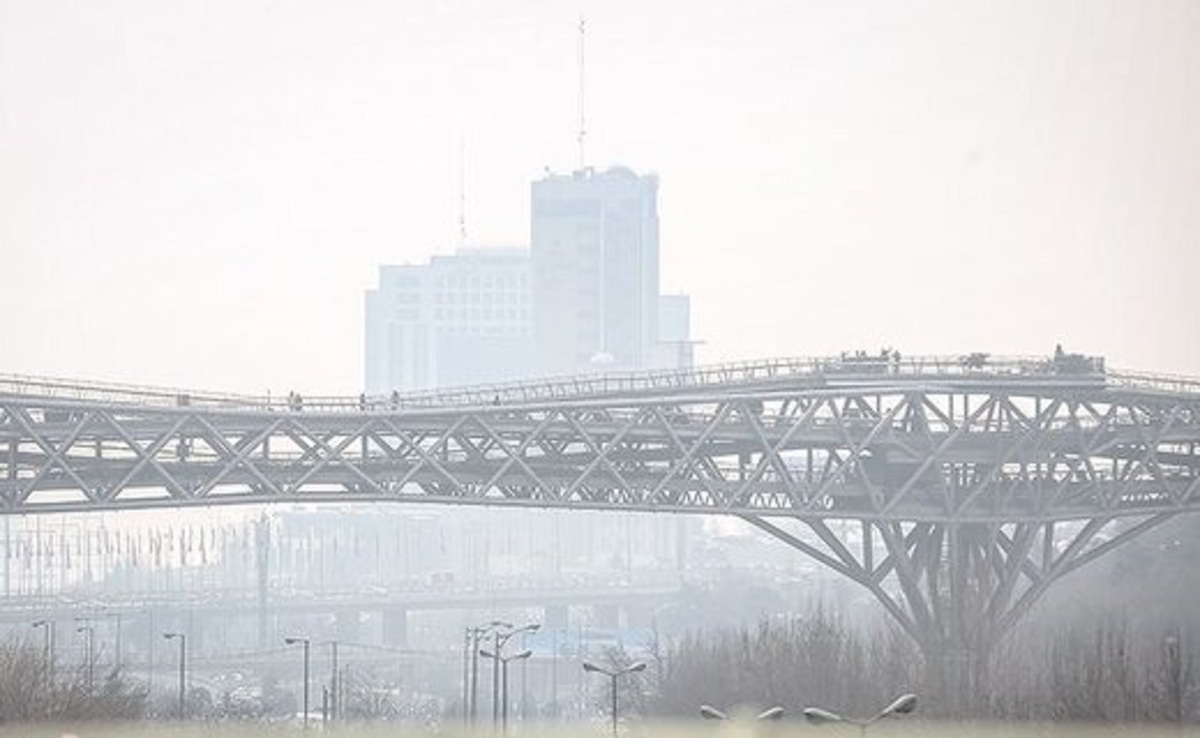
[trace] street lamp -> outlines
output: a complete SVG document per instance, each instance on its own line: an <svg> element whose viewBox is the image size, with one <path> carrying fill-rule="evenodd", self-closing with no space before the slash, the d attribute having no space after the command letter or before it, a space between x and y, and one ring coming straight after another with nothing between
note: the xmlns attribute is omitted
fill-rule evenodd
<svg viewBox="0 0 1200 738"><path fill-rule="evenodd" d="M500 628L511 630L514 625L497 619L487 623L466 629L464 657L464 721L471 726L475 725L477 712L478 662L480 638L490 632Z"/></svg>
<svg viewBox="0 0 1200 738"><path fill-rule="evenodd" d="M285 644L290 645L303 644L304 663L303 676L303 728L307 729L308 725L309 711L309 674L310 640L307 638L303 638L289 637L284 639Z"/></svg>
<svg viewBox="0 0 1200 738"><path fill-rule="evenodd" d="M730 715L716 708L706 704L702 704L699 709L701 716L707 719L716 720L728 720ZM761 721L776 721L781 719L784 714L784 709L780 706L775 706L760 713L756 716L756 720Z"/></svg>
<svg viewBox="0 0 1200 738"><path fill-rule="evenodd" d="M76 633L85 633L86 647L86 668L88 691L89 696L92 694L94 685L94 672L93 649L94 627L89 625L77 626Z"/></svg>
<svg viewBox="0 0 1200 738"><path fill-rule="evenodd" d="M338 700L339 694L338 655L339 642L335 639L330 641L331 651L331 675L330 684L328 688L329 695L328 704L328 719L330 723L335 722L339 714Z"/></svg>
<svg viewBox="0 0 1200 738"><path fill-rule="evenodd" d="M168 632L163 634L164 639L169 640L177 639L179 642L179 665L178 714L179 721L184 721L186 715L186 635L178 632Z"/></svg>
<svg viewBox="0 0 1200 738"><path fill-rule="evenodd" d="M492 653L502 657L505 644L514 636L518 634L537 631L540 627L539 623L531 623L515 629L507 623L501 623L497 621L493 629L493 646ZM493 658L493 728L499 721L500 689L500 680L501 658Z"/></svg>
<svg viewBox="0 0 1200 738"><path fill-rule="evenodd" d="M479 654L487 658L491 658L501 664L502 680L502 700L503 706L502 710L501 735L507 735L508 710L509 706L508 685L508 665L510 661L527 659L532 655L532 651L528 649L518 653L507 656L498 655L485 649L480 649Z"/></svg>
<svg viewBox="0 0 1200 738"><path fill-rule="evenodd" d="M856 725L860 728L860 734L865 736L868 726L881 719L892 716L909 714L915 710L917 703L917 697L913 694L902 694L876 715L866 720L851 719L818 707L804 708L803 713L808 722L814 725L819 725L836 722L841 722Z"/></svg>
<svg viewBox="0 0 1200 738"><path fill-rule="evenodd" d="M54 621L47 619L40 619L32 623L32 628L40 628L44 629L43 655L44 663L46 688L49 690L53 683L53 671L54 641L55 625Z"/></svg>
<svg viewBox="0 0 1200 738"><path fill-rule="evenodd" d="M123 657L122 642L122 612L115 612L107 616L115 620L115 666L118 671L121 669Z"/></svg>
<svg viewBox="0 0 1200 738"><path fill-rule="evenodd" d="M1164 648L1166 660L1166 666L1169 671L1167 676L1172 694L1174 713L1173 719L1181 724L1184 720L1183 699L1184 690L1182 648L1180 632L1177 628L1174 632L1164 638Z"/></svg>
<svg viewBox="0 0 1200 738"><path fill-rule="evenodd" d="M611 684L611 714L613 737L617 736L617 718L618 714L617 691L617 681L620 676L645 670L647 666L645 662L638 662L618 670L609 670L585 661L582 665L585 672L597 672L609 677Z"/></svg>

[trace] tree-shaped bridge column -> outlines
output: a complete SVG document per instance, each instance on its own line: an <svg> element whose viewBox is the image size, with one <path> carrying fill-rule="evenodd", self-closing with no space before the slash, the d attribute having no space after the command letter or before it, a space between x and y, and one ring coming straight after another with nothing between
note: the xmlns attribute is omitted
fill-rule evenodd
<svg viewBox="0 0 1200 738"><path fill-rule="evenodd" d="M1048 588L1059 578L1165 520L1170 515L1154 515L1135 520L1104 517L1069 523L943 523L858 520L863 535L853 546L838 536L824 519L796 519L797 526L758 516L741 516L744 520L866 588L916 643L924 656L928 687L941 696L951 710L962 710L986 690L987 666L994 648Z"/></svg>

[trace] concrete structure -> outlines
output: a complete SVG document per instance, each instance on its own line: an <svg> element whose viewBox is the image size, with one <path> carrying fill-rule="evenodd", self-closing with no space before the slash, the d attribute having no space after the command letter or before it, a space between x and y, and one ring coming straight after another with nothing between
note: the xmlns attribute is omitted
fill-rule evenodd
<svg viewBox="0 0 1200 738"><path fill-rule="evenodd" d="M623 370L646 368L653 364L658 338L659 301L659 241L656 203L657 179L654 175L639 176L625 167L612 167L600 173L588 167L566 175L550 174L532 184L531 247L533 266L533 289L535 369L542 376L575 374L598 369Z"/></svg>
<svg viewBox="0 0 1200 738"><path fill-rule="evenodd" d="M527 251L508 247L504 249L464 249L451 256L434 256L428 265L380 267L380 286L366 294L366 392L375 395L450 386L462 386L527 378L532 372L533 321L530 289L531 269Z"/></svg>

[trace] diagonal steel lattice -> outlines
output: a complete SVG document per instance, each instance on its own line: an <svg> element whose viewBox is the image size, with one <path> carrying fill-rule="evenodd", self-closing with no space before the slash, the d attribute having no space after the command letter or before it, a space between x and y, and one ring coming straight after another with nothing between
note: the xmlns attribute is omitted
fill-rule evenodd
<svg viewBox="0 0 1200 738"><path fill-rule="evenodd" d="M0 513L168 508L288 501L385 501L720 514L736 515L866 587L927 652L982 652L997 641L1058 578L1177 513L1200 510L1200 382L1105 372L1099 359L990 361L977 356L961 359L848 358L754 363L694 370L534 383L425 395L267 400L12 378L0 378Z"/></svg>

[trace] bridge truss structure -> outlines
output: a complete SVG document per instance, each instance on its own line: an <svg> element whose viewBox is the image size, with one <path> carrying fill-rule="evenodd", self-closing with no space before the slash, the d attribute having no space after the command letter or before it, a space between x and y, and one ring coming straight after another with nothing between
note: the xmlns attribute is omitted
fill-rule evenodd
<svg viewBox="0 0 1200 738"><path fill-rule="evenodd" d="M737 516L867 588L953 683L968 691L993 647L1057 579L1176 514L1200 510L1200 381L1106 371L1102 360L1077 356L996 360L980 355L952 358L848 357L757 362L692 370L583 378L402 396L267 399L0 376L0 514L211 506L242 503L383 501L714 514ZM853 520L858 535L839 538L833 520Z"/></svg>

